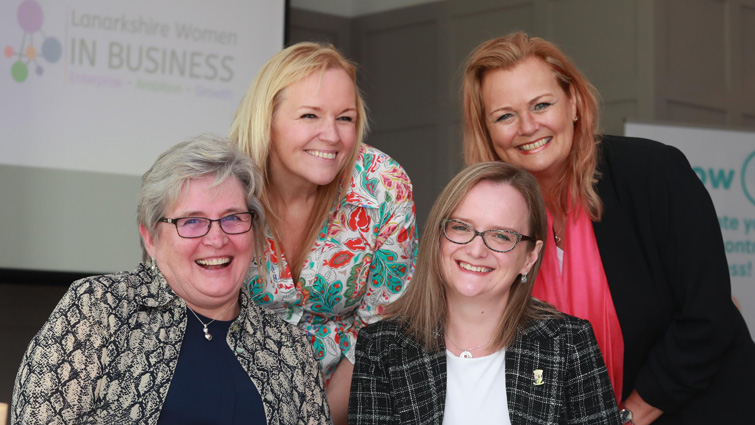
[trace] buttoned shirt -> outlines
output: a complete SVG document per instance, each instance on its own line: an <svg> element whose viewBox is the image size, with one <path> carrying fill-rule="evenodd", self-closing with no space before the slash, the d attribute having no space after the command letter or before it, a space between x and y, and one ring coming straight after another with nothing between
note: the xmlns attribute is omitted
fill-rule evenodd
<svg viewBox="0 0 755 425"><path fill-rule="evenodd" d="M257 263L251 265L249 289L254 301L274 311L283 319L304 329L308 334L326 377L330 376L344 356L354 362L353 350L359 328L379 320L382 309L401 295L413 272L416 245L415 210L411 183L406 173L396 161L373 147L363 145L351 176L351 181L347 192L332 209L305 261L298 281L294 282L284 255L276 244L270 227L265 228L267 243L264 264L266 271L264 278Z"/></svg>

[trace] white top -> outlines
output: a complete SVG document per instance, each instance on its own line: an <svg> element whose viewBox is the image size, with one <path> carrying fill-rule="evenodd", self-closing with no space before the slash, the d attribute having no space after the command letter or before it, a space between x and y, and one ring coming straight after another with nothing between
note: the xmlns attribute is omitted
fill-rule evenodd
<svg viewBox="0 0 755 425"><path fill-rule="evenodd" d="M562 248L558 247L557 248L557 256L558 258L560 271L563 273L563 263L564 251Z"/></svg>
<svg viewBox="0 0 755 425"><path fill-rule="evenodd" d="M505 350L502 349L488 356L476 358L459 358L446 349L447 369L447 389L443 425L469 424L483 425L488 424L511 425L507 402L505 372Z"/></svg>

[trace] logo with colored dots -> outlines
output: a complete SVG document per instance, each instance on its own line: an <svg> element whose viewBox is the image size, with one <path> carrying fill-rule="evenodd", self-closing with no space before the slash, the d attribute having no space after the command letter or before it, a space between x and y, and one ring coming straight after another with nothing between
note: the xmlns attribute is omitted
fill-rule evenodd
<svg viewBox="0 0 755 425"><path fill-rule="evenodd" d="M24 31L19 49L15 50L12 46L6 46L4 52L7 58L18 58L11 66L11 76L17 82L22 83L28 78L30 65L33 65L36 74L41 76L44 71L41 61L43 59L50 63L56 63L62 57L62 47L60 42L56 37L46 36L42 30L44 18L43 10L37 1L31 0L24 0L17 9L17 19L20 27Z"/></svg>

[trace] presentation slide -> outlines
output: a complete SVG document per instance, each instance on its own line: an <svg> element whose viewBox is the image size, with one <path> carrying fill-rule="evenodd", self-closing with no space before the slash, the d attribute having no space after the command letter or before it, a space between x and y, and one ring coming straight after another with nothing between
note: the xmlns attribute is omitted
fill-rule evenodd
<svg viewBox="0 0 755 425"><path fill-rule="evenodd" d="M696 173L710 194L715 206L723 236L732 285L732 292L742 306L741 311L748 324L751 334L755 337L755 273L753 269L755 261L755 132L628 122L625 126L625 135L652 139L678 148L684 153ZM699 241L703 245L707 241Z"/></svg>
<svg viewBox="0 0 755 425"><path fill-rule="evenodd" d="M162 152L174 144L203 133L227 134L236 110L259 68L284 45L285 0L2 0L0 10L0 118L0 269L106 273L133 269L142 258L135 214L140 177Z"/></svg>
<svg viewBox="0 0 755 425"><path fill-rule="evenodd" d="M90 0L4 0L0 9L0 38L4 52L0 62L0 142L3 147L0 164L135 175L141 175L161 152L178 141L205 132L227 133L235 110L256 72L267 59L283 47L285 0L246 1L236 0L128 0L112 1Z"/></svg>

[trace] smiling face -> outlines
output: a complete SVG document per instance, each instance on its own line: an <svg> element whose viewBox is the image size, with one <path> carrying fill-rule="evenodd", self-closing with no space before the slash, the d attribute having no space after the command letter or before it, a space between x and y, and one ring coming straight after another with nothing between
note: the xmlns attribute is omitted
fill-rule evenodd
<svg viewBox="0 0 755 425"><path fill-rule="evenodd" d="M576 115L576 99L573 93L567 93L562 89L549 65L538 57L529 57L510 69L499 69L487 72L482 81L482 94L485 112L484 118L494 149L500 160L525 169L538 178L558 177L565 172L574 133L574 119Z"/></svg>
<svg viewBox="0 0 755 425"><path fill-rule="evenodd" d="M450 304L457 300L474 299L496 304L504 308L508 300L510 287L518 275L529 271L537 259L542 242L538 241L534 244L522 241L511 251L503 253L490 250L479 236L467 244L456 244L441 236L440 246L442 275L447 285L447 295ZM495 229L511 230L529 236L529 213L524 197L509 184L482 180L471 189L449 218L455 219L471 225L479 231Z"/></svg>
<svg viewBox="0 0 755 425"><path fill-rule="evenodd" d="M213 311L219 312L237 301L240 289L253 255L253 231L235 235L228 235L222 231L218 222L213 222L208 233L203 237L187 239L179 236L173 224L160 222L155 230L159 236L155 241L142 225L140 229L148 253L154 259L169 285L191 308L211 317ZM230 214L248 211L241 182L232 177L215 187L211 187L215 176L205 176L191 181L183 188L175 205L164 212L164 217L175 218L194 216L217 219Z"/></svg>
<svg viewBox="0 0 755 425"><path fill-rule="evenodd" d="M282 93L282 99L275 112L271 131L272 143L269 159L269 163L273 184L279 188L285 187L289 190L302 190L309 191L332 182L343 168L355 145L357 116L356 95L354 84L348 74L340 68L332 68L321 73L317 72L302 80L288 86Z"/></svg>

